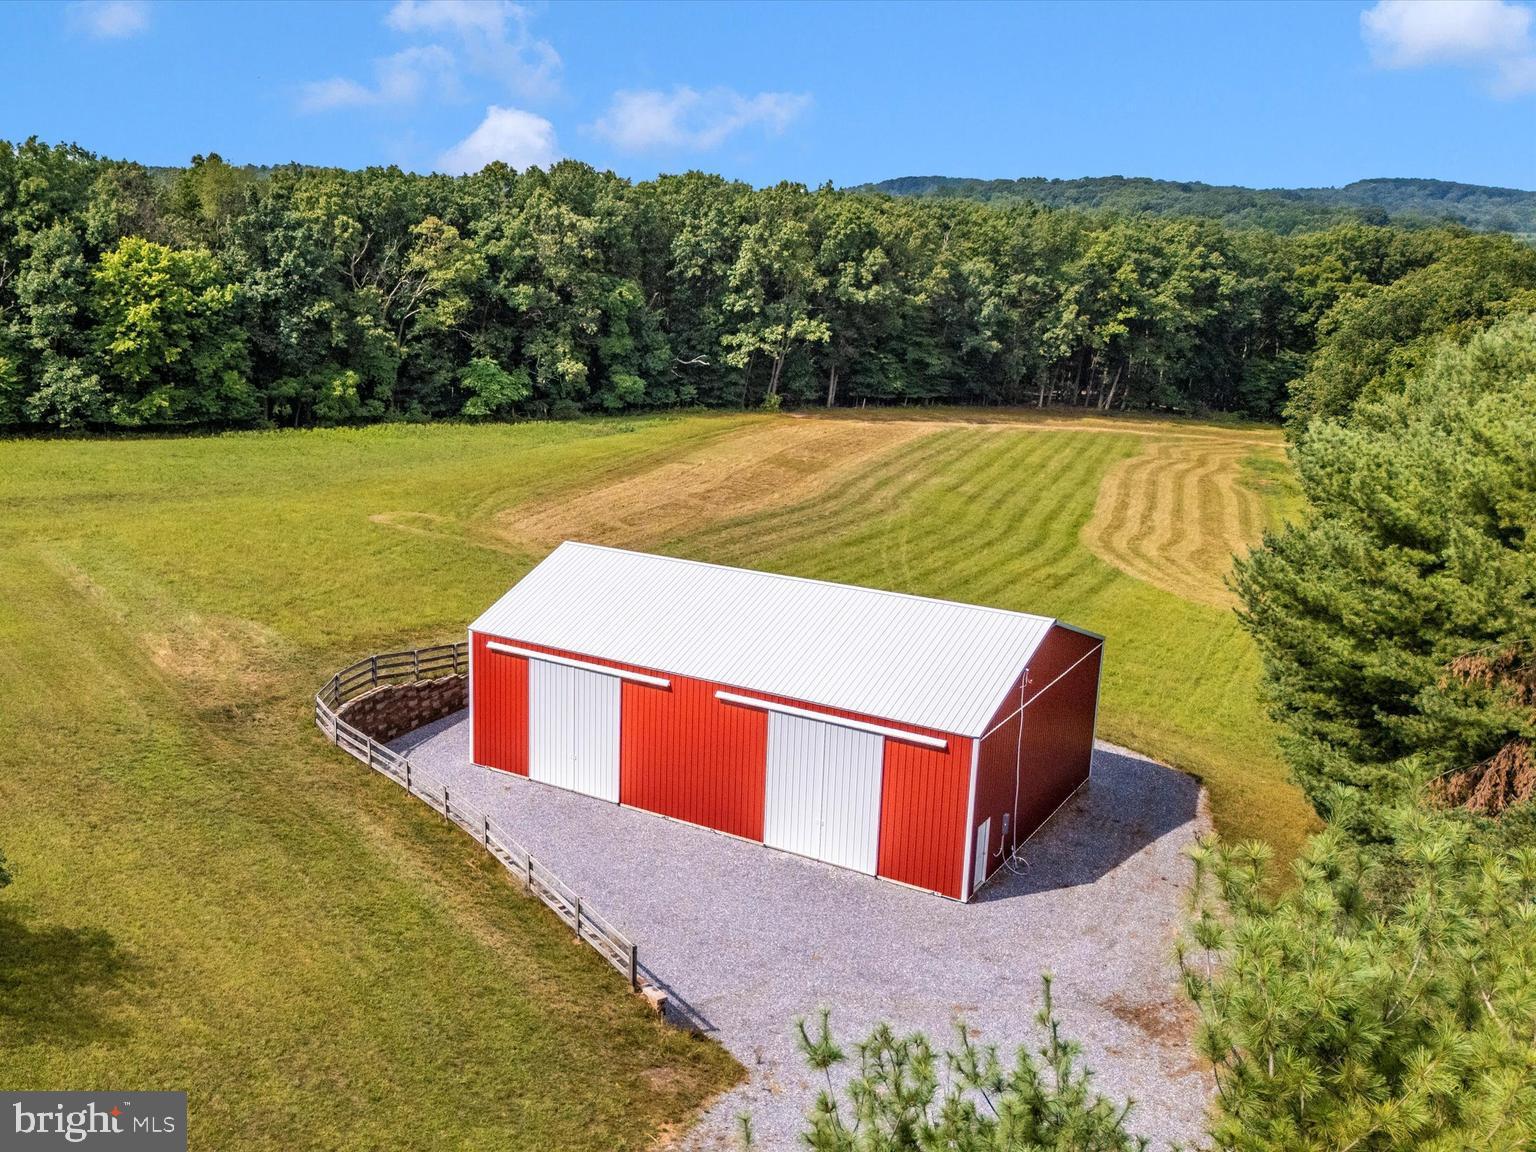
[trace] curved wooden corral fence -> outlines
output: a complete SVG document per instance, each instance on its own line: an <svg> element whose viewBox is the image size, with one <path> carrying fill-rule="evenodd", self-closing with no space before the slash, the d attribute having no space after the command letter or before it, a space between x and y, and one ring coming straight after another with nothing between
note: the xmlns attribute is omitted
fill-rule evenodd
<svg viewBox="0 0 1536 1152"><path fill-rule="evenodd" d="M414 767L408 757L391 749L344 719L348 706L372 694L417 681L468 676L468 646L463 642L373 655L338 671L315 695L316 725L332 743L405 789L476 839L533 895L542 901L630 982L632 990L643 993L658 1011L664 1010L665 994L640 970L637 946L559 879L485 813L452 796L449 785Z"/></svg>

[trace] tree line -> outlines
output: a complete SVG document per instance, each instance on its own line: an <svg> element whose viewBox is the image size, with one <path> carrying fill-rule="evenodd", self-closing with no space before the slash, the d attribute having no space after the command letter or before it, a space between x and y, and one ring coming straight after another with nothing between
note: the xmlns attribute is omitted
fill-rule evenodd
<svg viewBox="0 0 1536 1152"><path fill-rule="evenodd" d="M1512 237L1351 223L1293 237L1199 220L899 197L786 184L760 189L697 172L635 183L571 160L522 173L496 163L471 176L413 175L396 169L236 168L210 154L181 169L154 169L31 140L0 146L0 426L70 429L298 426L391 420L496 419L674 408L928 403L1070 405L1277 417L1287 410L1342 413L1386 370L1401 379L1447 326L1476 330L1536 294L1536 253Z"/></svg>

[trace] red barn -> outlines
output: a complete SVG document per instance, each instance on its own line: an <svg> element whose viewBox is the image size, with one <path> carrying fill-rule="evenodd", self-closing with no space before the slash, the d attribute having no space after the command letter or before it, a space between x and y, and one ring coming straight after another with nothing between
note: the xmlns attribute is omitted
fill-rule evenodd
<svg viewBox="0 0 1536 1152"><path fill-rule="evenodd" d="M968 900L1014 848L1089 778L1103 639L1046 617L569 542L557 548L469 627L471 736L475 764L512 773L952 897Z"/></svg>

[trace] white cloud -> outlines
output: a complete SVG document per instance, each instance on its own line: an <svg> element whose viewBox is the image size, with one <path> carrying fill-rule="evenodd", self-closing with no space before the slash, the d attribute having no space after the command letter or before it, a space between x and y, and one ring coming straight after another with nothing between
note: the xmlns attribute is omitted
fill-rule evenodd
<svg viewBox="0 0 1536 1152"><path fill-rule="evenodd" d="M497 79L510 90L530 99L547 96L555 89L562 62L554 47L546 40L535 37L529 29L529 10L509 0L397 0L385 20L396 31L454 40L469 70Z"/></svg>
<svg viewBox="0 0 1536 1152"><path fill-rule="evenodd" d="M414 103L431 90L444 101L463 98L463 77L485 76L512 93L531 99L546 97L556 89L562 60L551 45L530 33L528 10L508 0L397 0L384 19L390 28L419 42L399 52L373 61L375 79L371 85L348 77L334 77L302 85L299 95L299 110L312 112L351 107L398 106Z"/></svg>
<svg viewBox="0 0 1536 1152"><path fill-rule="evenodd" d="M1536 11L1527 5L1501 0L1381 0L1361 14L1361 30L1374 62L1380 67L1398 69L1444 66L1468 68L1482 75L1496 94L1507 96L1536 91L1536 43L1531 32Z"/></svg>
<svg viewBox="0 0 1536 1152"><path fill-rule="evenodd" d="M429 87L435 87L440 94L450 99L459 92L453 54L435 45L405 49L404 51L374 61L375 83L370 86L348 78L338 77L308 83L302 86L299 99L300 110L307 112L327 111L335 108L409 104L416 102Z"/></svg>
<svg viewBox="0 0 1536 1152"><path fill-rule="evenodd" d="M491 0L487 3L476 0L397 0L385 20L389 26L403 32L451 30L462 34L503 37L508 5Z"/></svg>
<svg viewBox="0 0 1536 1152"><path fill-rule="evenodd" d="M92 37L111 39L128 38L143 32L148 28L149 20L148 4L140 0L80 0L69 5L69 22L71 27Z"/></svg>
<svg viewBox="0 0 1536 1152"><path fill-rule="evenodd" d="M684 150L701 151L715 148L737 132L754 126L777 136L812 103L807 94L764 92L749 97L723 87L702 92L680 85L669 92L654 90L617 91L606 111L590 129L624 151Z"/></svg>
<svg viewBox="0 0 1536 1152"><path fill-rule="evenodd" d="M453 174L476 172L490 163L499 160L518 170L533 165L546 167L560 158L554 126L550 121L527 111L493 105L488 107L485 118L469 136L442 154L437 163L438 170Z"/></svg>

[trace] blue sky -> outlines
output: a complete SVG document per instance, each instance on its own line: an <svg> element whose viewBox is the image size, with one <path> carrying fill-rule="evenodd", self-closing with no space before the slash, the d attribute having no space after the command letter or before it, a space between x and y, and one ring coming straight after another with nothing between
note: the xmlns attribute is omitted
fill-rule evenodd
<svg viewBox="0 0 1536 1152"><path fill-rule="evenodd" d="M569 155L637 178L698 167L761 184L783 179L840 185L909 174L1066 177L1117 174L1264 186L1336 184L1367 176L1424 176L1536 189L1536 27L1532 5L1511 0L1438 0L1280 4L564 4L403 0L316 5L109 0L97 3L0 5L0 137L73 141L101 153L169 165L212 150L237 163L396 164L415 170L466 170L495 157L520 165Z"/></svg>

